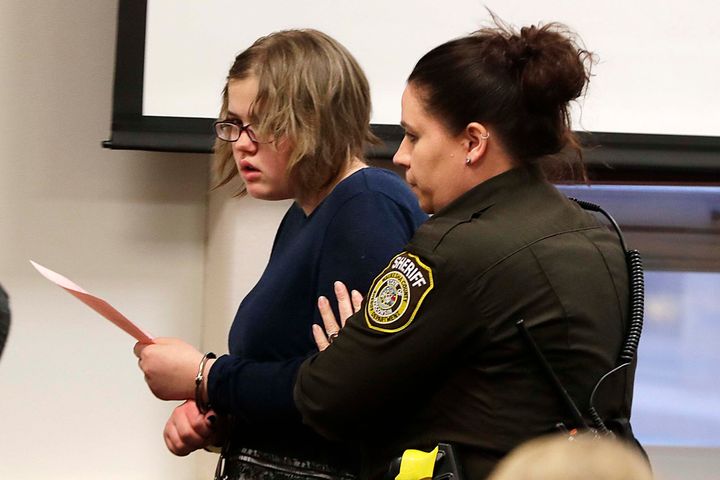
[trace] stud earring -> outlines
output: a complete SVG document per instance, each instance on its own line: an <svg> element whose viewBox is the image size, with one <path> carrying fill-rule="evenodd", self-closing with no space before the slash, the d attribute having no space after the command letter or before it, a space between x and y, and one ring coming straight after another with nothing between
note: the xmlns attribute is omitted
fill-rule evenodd
<svg viewBox="0 0 720 480"><path fill-rule="evenodd" d="M468 166L470 166L472 162L470 158L471 157L466 157L465 161L465 165Z"/></svg>

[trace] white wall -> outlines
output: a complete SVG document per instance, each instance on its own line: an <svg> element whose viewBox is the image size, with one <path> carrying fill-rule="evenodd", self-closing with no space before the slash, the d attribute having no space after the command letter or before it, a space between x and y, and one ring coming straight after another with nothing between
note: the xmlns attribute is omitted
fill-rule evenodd
<svg viewBox="0 0 720 480"><path fill-rule="evenodd" d="M172 406L156 400L147 389L132 352L133 340L34 271L28 262L29 257L67 275L87 289L104 297L155 335L177 335L200 346L203 288L208 156L110 151L100 147L110 128L117 2L88 0L2 0L0 8L0 281L10 293L13 318L8 344L0 362L0 479L195 479L195 458L178 459L167 453L160 433Z"/></svg>

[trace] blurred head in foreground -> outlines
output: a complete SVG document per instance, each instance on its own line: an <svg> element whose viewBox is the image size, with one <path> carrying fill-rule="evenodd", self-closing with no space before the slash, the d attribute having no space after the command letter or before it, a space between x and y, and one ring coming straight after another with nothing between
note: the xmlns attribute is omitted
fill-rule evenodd
<svg viewBox="0 0 720 480"><path fill-rule="evenodd" d="M0 285L0 355L1 355L6 341L9 330L10 321L10 317L9 302L8 297L6 293Z"/></svg>
<svg viewBox="0 0 720 480"><path fill-rule="evenodd" d="M596 439L582 437L569 440L566 435L535 438L519 446L500 462L487 480L652 480L653 476L647 461L639 452L621 441L602 438Z"/></svg>

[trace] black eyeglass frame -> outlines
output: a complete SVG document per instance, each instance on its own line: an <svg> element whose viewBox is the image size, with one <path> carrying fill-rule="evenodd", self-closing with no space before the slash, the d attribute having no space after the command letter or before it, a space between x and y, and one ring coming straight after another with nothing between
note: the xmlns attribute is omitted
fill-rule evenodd
<svg viewBox="0 0 720 480"><path fill-rule="evenodd" d="M272 143L272 141L262 141L258 140L257 135L252 128L252 124L243 124L240 122L230 119L214 121L213 125L213 129L216 137L223 141L231 143L237 142L240 138L243 132L247 133L250 140L256 144L263 144ZM222 125L233 125L238 131L236 138L230 140L222 137L219 132L219 127Z"/></svg>

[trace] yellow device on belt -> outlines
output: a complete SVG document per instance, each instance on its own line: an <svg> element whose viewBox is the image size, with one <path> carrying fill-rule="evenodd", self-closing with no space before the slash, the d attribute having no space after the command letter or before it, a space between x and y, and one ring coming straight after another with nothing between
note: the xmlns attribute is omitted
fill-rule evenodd
<svg viewBox="0 0 720 480"><path fill-rule="evenodd" d="M400 464L400 471L394 480L431 480L432 478L434 469L439 447L435 447L432 451L428 452L412 449L404 450Z"/></svg>

